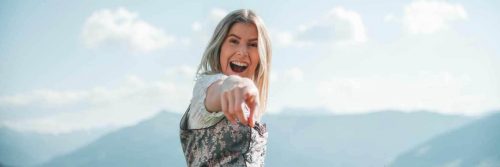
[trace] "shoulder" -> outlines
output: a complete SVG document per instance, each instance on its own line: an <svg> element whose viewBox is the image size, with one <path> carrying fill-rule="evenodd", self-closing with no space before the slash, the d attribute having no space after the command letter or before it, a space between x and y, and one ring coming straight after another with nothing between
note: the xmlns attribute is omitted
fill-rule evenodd
<svg viewBox="0 0 500 167"><path fill-rule="evenodd" d="M217 73L213 74L200 74L196 79L196 83L210 82L214 82L220 79L224 79L228 77L228 76L225 75L221 73Z"/></svg>
<svg viewBox="0 0 500 167"><path fill-rule="evenodd" d="M196 104L201 103L204 105L204 103L203 103L206 97L208 89L208 87L218 80L221 80L227 78L227 76L221 73L218 73L214 74L202 74L198 76L197 75L196 81L194 86L193 91L191 102L192 104Z"/></svg>
<svg viewBox="0 0 500 167"><path fill-rule="evenodd" d="M198 76L197 76L194 88L194 92L192 93L205 93L206 89L213 83L219 80L227 78L227 76L221 73L218 73L214 74L202 74Z"/></svg>

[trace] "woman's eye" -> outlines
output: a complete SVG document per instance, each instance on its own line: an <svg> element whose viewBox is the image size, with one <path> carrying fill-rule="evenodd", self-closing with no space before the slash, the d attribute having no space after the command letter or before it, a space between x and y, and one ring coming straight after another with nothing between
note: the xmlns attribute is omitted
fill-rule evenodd
<svg viewBox="0 0 500 167"><path fill-rule="evenodd" d="M239 41L234 39L230 39L229 42L234 44L238 44L239 42Z"/></svg>
<svg viewBox="0 0 500 167"><path fill-rule="evenodd" d="M252 43L248 45L252 47L257 47L259 45L256 43Z"/></svg>

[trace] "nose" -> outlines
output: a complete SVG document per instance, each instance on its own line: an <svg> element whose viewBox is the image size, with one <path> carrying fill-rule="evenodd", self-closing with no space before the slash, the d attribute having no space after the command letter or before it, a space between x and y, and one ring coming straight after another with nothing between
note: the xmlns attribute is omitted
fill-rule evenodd
<svg viewBox="0 0 500 167"><path fill-rule="evenodd" d="M238 53L236 54L239 54L243 56L247 56L248 54L248 50L246 46L244 44L243 46L239 46L237 51Z"/></svg>

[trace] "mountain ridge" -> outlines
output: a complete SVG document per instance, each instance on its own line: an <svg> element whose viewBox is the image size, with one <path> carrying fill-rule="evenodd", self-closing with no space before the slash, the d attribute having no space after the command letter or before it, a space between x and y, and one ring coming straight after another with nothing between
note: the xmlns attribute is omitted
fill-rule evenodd
<svg viewBox="0 0 500 167"><path fill-rule="evenodd" d="M486 116L479 120L470 123L464 126L438 135L433 138L422 143L404 152L397 157L391 165L393 167L400 167L427 166L431 167L436 166L443 166L470 167L468 166L495 167L500 166L500 111Z"/></svg>
<svg viewBox="0 0 500 167"><path fill-rule="evenodd" d="M306 165L333 166L366 166L366 162L371 162L368 164L382 166L386 164L402 151L406 150L419 143L449 129L460 126L474 119L461 116L452 116L422 112L411 113L382 111L381 112L356 115L312 115L302 116L281 114L277 115L271 114L264 116L263 120L267 125L269 131L268 148L266 159L266 166L302 166ZM86 147L69 154L56 158L42 166L96 166L185 166L183 155L178 134L181 114L163 111L155 116L130 127L126 127L106 135ZM364 157L368 160L364 163L358 162L355 158L360 156Z"/></svg>

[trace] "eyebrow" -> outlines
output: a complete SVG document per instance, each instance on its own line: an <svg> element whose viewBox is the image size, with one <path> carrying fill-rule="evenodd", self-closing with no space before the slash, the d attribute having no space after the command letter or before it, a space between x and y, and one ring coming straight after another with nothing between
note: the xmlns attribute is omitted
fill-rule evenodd
<svg viewBox="0 0 500 167"><path fill-rule="evenodd" d="M240 39L242 38L234 34L229 34L229 36L231 36L235 37L239 39Z"/></svg>
<svg viewBox="0 0 500 167"><path fill-rule="evenodd" d="M232 36L241 40L241 37L238 36L234 34L229 34L228 37L231 36ZM259 39L255 38L253 39L248 40L250 41L255 41Z"/></svg>

